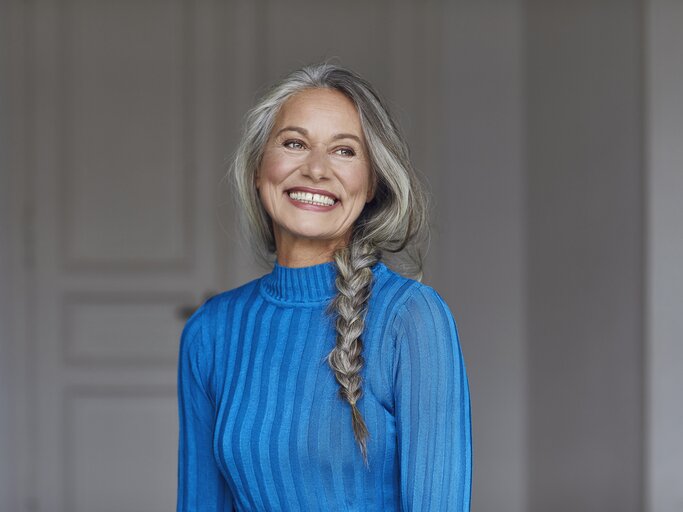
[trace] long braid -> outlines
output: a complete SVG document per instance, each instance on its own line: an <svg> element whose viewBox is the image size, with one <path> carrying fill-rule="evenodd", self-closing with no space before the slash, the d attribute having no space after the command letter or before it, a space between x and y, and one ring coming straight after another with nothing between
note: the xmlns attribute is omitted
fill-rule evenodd
<svg viewBox="0 0 683 512"><path fill-rule="evenodd" d="M368 467L366 439L369 433L357 404L362 395L362 380L360 372L364 364L364 359L362 355L363 343L361 338L364 328L366 315L373 282L372 266L378 261L380 252L376 247L353 243L336 251L334 257L338 270L336 281L338 293L330 303L328 312L336 312L336 347L327 355L327 360L339 384L339 396L350 404L352 415L352 424L355 438L360 447L366 467Z"/></svg>

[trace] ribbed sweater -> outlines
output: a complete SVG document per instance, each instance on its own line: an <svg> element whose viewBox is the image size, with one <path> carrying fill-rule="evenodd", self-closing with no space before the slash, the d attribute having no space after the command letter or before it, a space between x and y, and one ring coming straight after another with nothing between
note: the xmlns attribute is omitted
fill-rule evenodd
<svg viewBox="0 0 683 512"><path fill-rule="evenodd" d="M456 324L447 303L432 287L394 272L380 260L372 267L373 283L363 330L362 398L356 403L368 428L366 467L353 433L350 405L338 396L339 386L325 358L335 345L334 319L324 310L336 293L334 261L298 268L281 266L276 261L271 272L232 290L221 292L207 299L187 321L181 335L178 368L179 431L177 512L250 511L470 511L472 448L469 387Z"/></svg>

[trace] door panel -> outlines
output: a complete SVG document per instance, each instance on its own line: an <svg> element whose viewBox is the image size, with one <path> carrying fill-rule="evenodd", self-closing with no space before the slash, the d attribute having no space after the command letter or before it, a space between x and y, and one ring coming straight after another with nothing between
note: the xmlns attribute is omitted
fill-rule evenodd
<svg viewBox="0 0 683 512"><path fill-rule="evenodd" d="M81 511L95 511L99 510L129 512L148 510L173 510L175 506L175 452L170 448L177 442L176 415L176 402L173 387L148 388L139 386L128 389L119 385L115 387L98 389L92 386L68 388L65 402L65 470L67 497L66 510Z"/></svg>
<svg viewBox="0 0 683 512"><path fill-rule="evenodd" d="M63 261L70 271L119 269L125 272L176 269L188 270L192 253L191 209L194 167L192 137L193 53L191 3L184 0L145 1L69 0L59 9L58 20L61 43L60 131L62 158L60 189L62 193Z"/></svg>

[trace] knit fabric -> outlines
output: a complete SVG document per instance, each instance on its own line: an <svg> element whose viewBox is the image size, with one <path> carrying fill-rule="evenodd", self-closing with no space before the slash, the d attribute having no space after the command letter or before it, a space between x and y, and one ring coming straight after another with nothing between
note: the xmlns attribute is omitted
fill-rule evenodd
<svg viewBox="0 0 683 512"><path fill-rule="evenodd" d="M432 287L400 275L379 261L372 267L373 285L363 336L362 396L357 404L368 429L367 447L369 468L365 466L359 446L354 439L350 405L339 397L337 381L325 358L335 345L334 321L324 309L336 293L333 261L301 268L284 267L275 262L272 271L237 288L212 296L188 319L181 336L178 369L179 434L177 512L250 511L470 511L472 456L470 402L468 381L455 321L445 301Z"/></svg>

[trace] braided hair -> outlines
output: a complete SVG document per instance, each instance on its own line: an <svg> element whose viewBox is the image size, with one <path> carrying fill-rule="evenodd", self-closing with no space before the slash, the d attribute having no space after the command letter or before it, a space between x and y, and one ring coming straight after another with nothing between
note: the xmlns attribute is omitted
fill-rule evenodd
<svg viewBox="0 0 683 512"><path fill-rule="evenodd" d="M360 373L365 361L362 355L364 322L373 282L373 274L371 268L379 259L379 251L370 245L362 245L352 242L349 246L336 250L334 254L334 258L338 272L335 283L338 293L328 305L328 313L336 313L336 346L328 355L327 360L334 373L339 386L339 396L350 404L352 413L352 424L355 438L360 447L364 462L368 466L366 437L370 436L357 404L362 395L362 381Z"/></svg>

